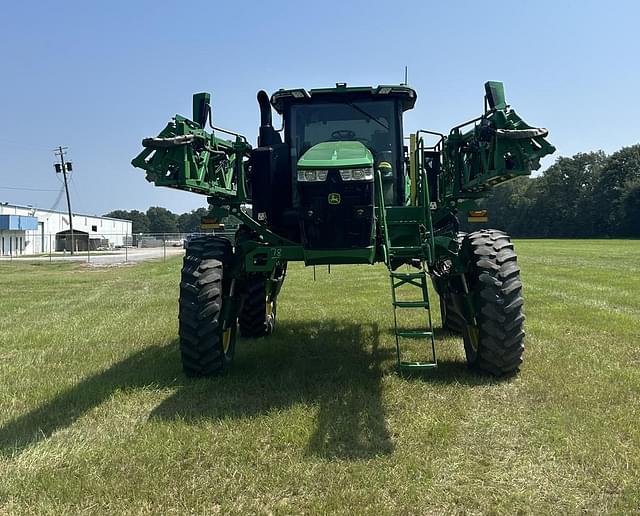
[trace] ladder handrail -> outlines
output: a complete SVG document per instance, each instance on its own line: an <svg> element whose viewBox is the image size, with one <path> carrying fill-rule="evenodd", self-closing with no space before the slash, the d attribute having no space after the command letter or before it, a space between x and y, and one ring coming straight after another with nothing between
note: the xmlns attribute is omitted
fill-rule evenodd
<svg viewBox="0 0 640 516"><path fill-rule="evenodd" d="M435 242L431 212L429 187L424 164L424 152L425 148L424 139L418 135L422 132L433 134L428 131L420 130L416 133L417 146L416 144L416 155L414 161L419 172L417 185L419 185L421 196L421 203L424 209L424 214L426 227L429 237L429 261L431 261L435 255Z"/></svg>
<svg viewBox="0 0 640 516"><path fill-rule="evenodd" d="M384 199L382 180L382 174L380 170L376 168L375 172L378 189L377 190L379 217L383 240L383 255L385 263L390 268L389 252L390 242L386 217L386 209Z"/></svg>

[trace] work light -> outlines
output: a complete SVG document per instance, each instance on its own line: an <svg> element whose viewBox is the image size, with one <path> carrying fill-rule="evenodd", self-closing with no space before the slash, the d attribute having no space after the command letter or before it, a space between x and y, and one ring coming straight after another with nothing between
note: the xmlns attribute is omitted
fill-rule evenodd
<svg viewBox="0 0 640 516"><path fill-rule="evenodd" d="M298 170L297 175L297 180L300 182L321 182L326 181L328 174L328 170L319 170L310 169L306 170Z"/></svg>
<svg viewBox="0 0 640 516"><path fill-rule="evenodd" d="M344 169L340 170L340 174L343 181L354 181L373 180L373 168L354 168L352 169Z"/></svg>

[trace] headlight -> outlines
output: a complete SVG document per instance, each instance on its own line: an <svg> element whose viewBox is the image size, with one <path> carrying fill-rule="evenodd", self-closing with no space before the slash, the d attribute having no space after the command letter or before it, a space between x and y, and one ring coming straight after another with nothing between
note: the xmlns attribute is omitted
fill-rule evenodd
<svg viewBox="0 0 640 516"><path fill-rule="evenodd" d="M297 180L300 182L322 182L327 180L328 170L297 170Z"/></svg>
<svg viewBox="0 0 640 516"><path fill-rule="evenodd" d="M373 168L354 168L352 169L344 169L340 170L340 174L343 181L354 181L373 180Z"/></svg>

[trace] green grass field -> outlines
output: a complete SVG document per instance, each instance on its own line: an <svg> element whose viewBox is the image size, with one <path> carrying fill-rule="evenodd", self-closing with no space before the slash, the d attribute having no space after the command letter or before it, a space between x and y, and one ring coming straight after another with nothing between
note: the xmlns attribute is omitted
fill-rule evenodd
<svg viewBox="0 0 640 516"><path fill-rule="evenodd" d="M280 300L277 333L267 340L239 341L235 366L225 377L196 381L183 377L177 349L177 293L180 263L178 259L119 268L93 268L70 264L0 264L0 513L290 514L294 513L395 514L453 513L627 513L640 511L640 241L521 241L516 244L523 272L527 336L524 366L519 376L499 382L467 372L460 340L439 332L440 369L410 378L396 376L388 280L383 267L333 267L330 275L318 267L315 283L312 269L293 264Z"/></svg>

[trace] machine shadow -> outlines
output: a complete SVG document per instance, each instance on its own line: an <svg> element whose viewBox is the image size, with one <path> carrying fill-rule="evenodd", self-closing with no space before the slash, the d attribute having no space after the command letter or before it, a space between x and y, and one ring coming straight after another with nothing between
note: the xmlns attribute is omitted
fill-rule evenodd
<svg viewBox="0 0 640 516"><path fill-rule="evenodd" d="M30 445L46 439L58 430L66 428L83 415L109 398L116 390L141 388L152 385L158 387L167 387L182 382L179 368L174 364L178 358L176 350L179 344L175 341L163 346L152 346L138 352L65 390L54 398L31 411L3 425L0 429L0 454L9 455L20 451Z"/></svg>
<svg viewBox="0 0 640 516"><path fill-rule="evenodd" d="M235 365L229 372L219 377L194 380L186 379L181 370L177 341L161 346L148 347L67 389L49 401L0 427L0 455L10 455L47 438L57 431L69 427L79 418L108 399L115 391L149 387L177 389L150 413L150 420L191 420L251 417L303 403L317 404L316 425L307 445L306 454L332 459L364 459L393 452L393 446L386 423L382 398L382 379L385 374L395 374L395 349L391 346L380 348L380 331L377 324L365 325L327 320L302 322L282 321L273 337L253 341L239 340ZM438 369L406 378L410 381L483 385L500 381L470 372L462 361L440 361Z"/></svg>
<svg viewBox="0 0 640 516"><path fill-rule="evenodd" d="M377 325L360 325L328 320L318 322L282 322L272 337L255 341L239 341L236 362L227 375L207 381L188 382L153 411L150 418L191 420L251 417L290 407L300 403L312 403L318 406L315 428L306 449L308 455L332 459L364 459L393 452L393 445L385 421L382 397L383 362L393 357L393 349L383 350L379 348L380 335Z"/></svg>

